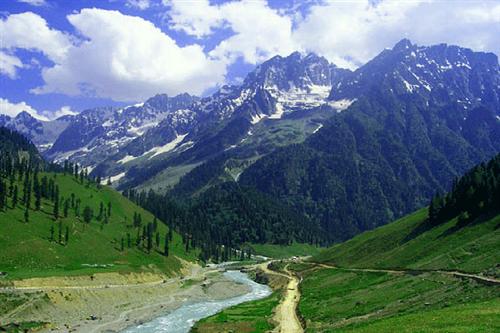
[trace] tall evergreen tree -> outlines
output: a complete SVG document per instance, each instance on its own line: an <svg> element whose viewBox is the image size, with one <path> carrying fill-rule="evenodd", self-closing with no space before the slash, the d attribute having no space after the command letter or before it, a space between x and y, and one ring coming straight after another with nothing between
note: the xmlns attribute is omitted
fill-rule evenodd
<svg viewBox="0 0 500 333"><path fill-rule="evenodd" d="M93 213L92 209L88 206L85 206L84 210L83 211L83 218L85 223L90 223L93 217Z"/></svg>
<svg viewBox="0 0 500 333"><path fill-rule="evenodd" d="M18 186L16 185L14 185L12 199L12 207L15 208L16 208L18 201Z"/></svg>
<svg viewBox="0 0 500 333"><path fill-rule="evenodd" d="M54 201L53 214L55 219L57 220L59 217L59 189L57 185L55 186L54 195Z"/></svg>
<svg viewBox="0 0 500 333"><path fill-rule="evenodd" d="M164 252L164 256L168 257L169 255L169 238L168 234L165 235Z"/></svg>

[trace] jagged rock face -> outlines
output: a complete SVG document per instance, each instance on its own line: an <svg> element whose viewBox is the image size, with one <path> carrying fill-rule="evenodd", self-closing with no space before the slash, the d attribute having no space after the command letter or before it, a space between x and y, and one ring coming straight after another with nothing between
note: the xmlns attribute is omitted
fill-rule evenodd
<svg viewBox="0 0 500 333"><path fill-rule="evenodd" d="M85 166L94 166L109 156L115 154L123 147L135 139L142 136L149 130L168 117L181 126L191 121L192 115L188 112L181 112L198 99L187 94L172 97L165 95L158 95L142 103L123 108L97 108L84 111L75 117L69 127L60 135L46 155L57 162L68 158Z"/></svg>
<svg viewBox="0 0 500 333"><path fill-rule="evenodd" d="M393 50L386 50L369 62L351 74L346 76L335 85L330 94L330 99L334 100L354 98L368 92L370 89L382 87L399 95L410 94L418 94L432 102L441 103L458 102L465 108L471 108L479 104L488 104L498 110L500 105L500 74L497 56L491 53L475 52L469 49L443 44L428 47L415 45L405 38L394 46Z"/></svg>
<svg viewBox="0 0 500 333"><path fill-rule="evenodd" d="M311 53L306 56L296 52L287 57L277 56L258 66L253 72L249 74L244 82L243 87L249 87L258 85L264 88L286 91L296 88L299 89L310 90L312 86L331 86L332 82L332 71L336 68L331 68L331 64L324 58Z"/></svg>
<svg viewBox="0 0 500 333"><path fill-rule="evenodd" d="M124 180L132 176L128 171L134 167L134 174L140 175L134 186L168 167L202 163L208 159L221 154L232 154L236 150L246 149L245 158L252 155L266 154L276 149L275 138L270 126L259 141L251 135L272 123L297 121L298 127L303 129L304 116L321 110L324 118L315 118L307 127L309 132L298 134L306 137L323 126L324 119L348 108L353 101L374 91L387 92L384 98L394 95L399 99L419 99L424 107L454 104L447 111L448 126L456 131L467 130L468 124L483 114L472 117L468 114L482 106L493 109L499 115L500 82L498 60L495 55L444 44L426 47L416 45L407 40L402 40L391 49L387 49L365 65L353 72L335 66L322 57L312 54L293 53L286 57L277 56L257 66L239 86L224 86L211 95L200 99L186 94L176 96L158 95L140 104L123 108L102 108L85 111L72 119L68 128L59 135L53 146L45 155L59 161L68 158L85 166L97 167L94 171L104 177L125 173ZM281 139L280 146L294 141L298 135L293 126L288 125L288 131Z"/></svg>
<svg viewBox="0 0 500 333"><path fill-rule="evenodd" d="M40 151L44 151L49 148L57 138L66 128L70 123L73 117L68 115L51 121L45 121L37 119L32 116L27 112L23 111L15 117L11 117L6 115L0 115L0 125L16 131L24 135L38 147Z"/></svg>

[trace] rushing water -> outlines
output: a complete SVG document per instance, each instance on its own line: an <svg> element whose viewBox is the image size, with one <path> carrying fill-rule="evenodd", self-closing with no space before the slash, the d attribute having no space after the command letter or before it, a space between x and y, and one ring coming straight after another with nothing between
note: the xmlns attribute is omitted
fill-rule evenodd
<svg viewBox="0 0 500 333"><path fill-rule="evenodd" d="M244 283L250 287L251 291L244 295L222 300L206 301L184 305L167 315L159 317L151 321L135 327L132 327L124 331L124 333L150 333L154 332L169 333L187 333L196 321L215 314L224 309L241 303L263 298L271 294L271 290L268 286L259 284L253 281L245 274L238 271L228 271L223 274L229 278L237 282Z"/></svg>

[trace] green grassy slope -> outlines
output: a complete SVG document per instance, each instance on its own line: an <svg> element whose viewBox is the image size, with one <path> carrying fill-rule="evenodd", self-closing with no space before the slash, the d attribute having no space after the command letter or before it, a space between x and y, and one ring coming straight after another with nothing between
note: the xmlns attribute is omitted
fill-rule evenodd
<svg viewBox="0 0 500 333"><path fill-rule="evenodd" d="M301 287L302 296L299 305L299 311L306 320L307 326L306 332L480 332L493 331L500 326L500 311L500 292L498 288L483 285L468 279L463 280L441 274L428 272L417 275L397 275L380 272L355 272L338 269L323 269L302 272L303 280Z"/></svg>
<svg viewBox="0 0 500 333"><path fill-rule="evenodd" d="M500 215L493 213L481 217L461 227L456 218L432 227L426 222L428 209L422 209L397 221L357 236L350 240L332 247L313 257L312 261L332 265L341 268L327 268L311 263L293 266L303 279L301 286L302 297L299 304L299 310L307 322L307 332L491 332L500 330L500 289L496 286L486 285L470 279L443 274L435 270L454 270L498 276L498 264L500 260ZM415 269L411 274L364 271L361 269Z"/></svg>
<svg viewBox="0 0 500 333"><path fill-rule="evenodd" d="M457 218L427 230L423 227L423 223L427 216L427 209L422 209L397 221L357 236L350 240L332 247L313 257L315 261L333 264L343 267L380 268L404 268L457 270L471 272L493 271L500 260L500 250L498 246L500 242L500 215L491 215L483 217L464 227L457 227Z"/></svg>
<svg viewBox="0 0 500 333"><path fill-rule="evenodd" d="M275 292L270 296L263 299L245 303L228 308L213 316L203 319L195 324L192 330L193 333L205 333L228 332L245 332L260 333L269 332L273 327L268 320L272 317L274 307L278 305L280 297L279 293Z"/></svg>
<svg viewBox="0 0 500 333"><path fill-rule="evenodd" d="M276 259L280 259L287 258L294 256L306 256L319 254L321 248L309 244L299 243L294 242L290 245L263 244L251 244L249 245L253 250L255 254Z"/></svg>
<svg viewBox="0 0 500 333"><path fill-rule="evenodd" d="M177 257L193 261L197 256L196 252L185 253L180 236L174 232L173 240L170 244L170 256L166 257L162 255L167 227L158 221L158 231L161 237L160 246L150 253L136 247L135 243L137 229L132 227L132 218L135 212L142 214L142 223L146 224L153 221L153 215L134 204L113 189L103 186L99 190L95 184L81 184L72 176L51 173L43 174L54 178L60 190L60 197L69 198L72 192L81 200L80 213L86 205L93 209L95 216L98 212L101 201L106 208L109 201L111 205L111 214L108 225L94 219L86 225L80 217L75 216L75 211L70 208L68 218L61 217L57 222L52 215L53 205L50 201L42 200L41 211L29 210L29 223L24 222L24 206L18 204L17 208L12 209L10 199L8 199L9 208L4 212L0 211L0 271L8 272L7 278L13 279L40 276L89 274L93 272L116 271L122 272L139 271L160 271L170 275L180 269L181 263ZM67 245L57 243L59 221L61 221L64 239L65 227L69 227L69 241ZM56 241L50 241L50 226L54 226ZM127 233L131 234L132 241L131 249L127 245ZM121 251L121 237L125 238L125 251ZM23 184L17 184L21 189ZM63 210L61 205L61 216Z"/></svg>

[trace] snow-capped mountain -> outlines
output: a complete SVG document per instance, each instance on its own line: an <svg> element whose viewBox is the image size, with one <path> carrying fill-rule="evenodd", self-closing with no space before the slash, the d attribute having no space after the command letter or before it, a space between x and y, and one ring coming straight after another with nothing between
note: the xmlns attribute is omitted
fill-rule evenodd
<svg viewBox="0 0 500 333"><path fill-rule="evenodd" d="M3 126L21 133L34 143L38 148L42 152L50 148L52 144L71 122L73 116L69 115L63 116L54 120L46 121L35 118L27 112L24 111L13 117L6 115L0 115L0 126Z"/></svg>
<svg viewBox="0 0 500 333"><path fill-rule="evenodd" d="M211 95L200 99L186 94L173 97L158 95L141 104L122 108L98 108L85 111L74 117L45 155L56 161L69 159L95 170L94 174L119 180L123 186L138 186L145 183L160 183L174 173L176 179L202 163L221 155L226 159L238 160L227 169L236 169L235 178L252 161L282 146L301 142L321 129L329 117L346 109L357 99L370 93L374 88L408 98L421 97L427 106L455 103L459 106L454 120L467 118L467 112L479 105L489 105L500 115L499 107L500 85L498 61L495 55L443 44L428 47L416 45L405 39L353 72L336 67L321 56L296 52L286 57L276 56L258 66L248 74L241 85L224 86ZM457 127L463 126L456 121Z"/></svg>
<svg viewBox="0 0 500 333"><path fill-rule="evenodd" d="M362 97L376 98L370 95L371 91L384 92L379 98L389 98L393 95L402 100L416 100L423 108L445 106L450 127L460 135L469 136L467 132L469 113L481 106L491 107L500 119L499 94L500 83L498 59L494 54L474 51L464 48L443 44L427 47L413 44L405 38L392 48L384 51L368 63L353 72L337 68L325 59L313 54L306 55L294 53L287 57L276 56L260 65L246 77L241 86L224 87L215 94L192 105L192 110L198 118L189 132L173 133L163 145L168 146L167 153L157 155L145 162L138 162L128 171L126 164L110 173L125 172L126 186L137 186L145 182L158 183L165 177L178 176L179 171L188 172L191 168L217 156L226 161L224 172L234 170L236 179L246 165L260 156L270 153L278 147L298 142L321 129L326 119L347 108L355 100ZM167 133L168 124L164 123L147 134ZM490 120L483 119L489 126L494 126ZM399 112L405 112L404 107Z"/></svg>
<svg viewBox="0 0 500 333"><path fill-rule="evenodd" d="M224 86L212 95L193 102L189 107L170 114L155 127L128 144L117 154L98 166L94 172L104 176L122 175L125 171L127 176L146 173L153 174L167 165L195 164L227 150L233 150L253 141L254 127L260 127L259 123L267 119L273 122L286 118L297 111L305 112L324 106L322 110L326 115L347 107L349 103L336 105L327 99L333 85L350 71L331 65L325 58L312 54L304 55L296 52L287 57L277 56L256 67L247 77L240 86ZM320 125L316 118L313 125L308 124L306 133L290 132L290 142L313 132ZM269 150L275 145L262 137L254 148L257 153L264 145ZM129 168L133 169L130 173L126 172Z"/></svg>
<svg viewBox="0 0 500 333"><path fill-rule="evenodd" d="M350 99L365 93L374 87L382 87L399 95L408 94L417 94L429 100L439 103L457 102L466 109L478 104L485 104L493 106L498 111L500 107L500 76L498 60L494 53L475 52L469 49L445 44L441 44L428 47L413 44L407 39L403 39L391 49L387 49L372 60L351 74L346 76L335 85L329 97L334 100L345 99Z"/></svg>
<svg viewBox="0 0 500 333"><path fill-rule="evenodd" d="M147 100L146 102L122 108L103 107L86 110L74 117L71 123L60 135L45 155L54 161L58 162L68 159L84 166L92 168L107 157L116 153L123 147L135 139L141 136L167 117L174 118L184 118L186 123L190 121L189 112L185 113L181 111L193 103L197 98L186 94L182 94L174 97L170 97L166 95L158 95Z"/></svg>

